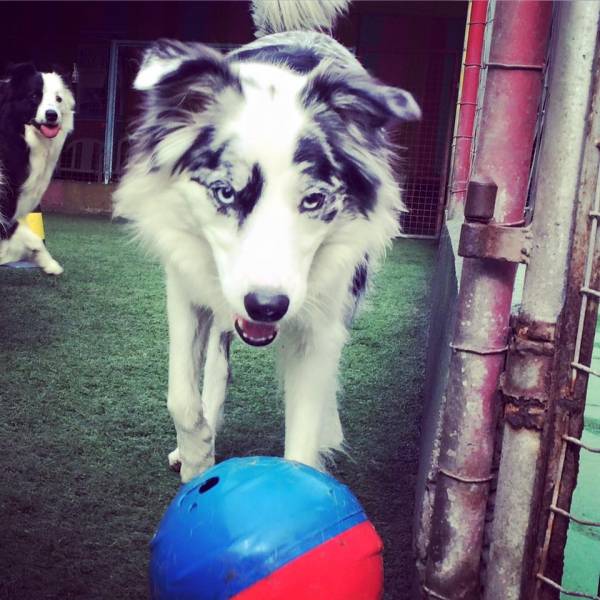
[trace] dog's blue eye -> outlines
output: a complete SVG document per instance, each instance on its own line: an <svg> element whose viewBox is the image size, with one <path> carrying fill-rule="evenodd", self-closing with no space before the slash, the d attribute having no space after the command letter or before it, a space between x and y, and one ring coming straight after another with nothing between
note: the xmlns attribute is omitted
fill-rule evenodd
<svg viewBox="0 0 600 600"><path fill-rule="evenodd" d="M236 194L232 186L224 184L219 184L211 187L211 191L214 197L220 204L225 205L229 205L234 203Z"/></svg>
<svg viewBox="0 0 600 600"><path fill-rule="evenodd" d="M326 196L322 193L317 192L309 195L303 198L300 204L301 211L314 211L320 209L323 205L325 201Z"/></svg>

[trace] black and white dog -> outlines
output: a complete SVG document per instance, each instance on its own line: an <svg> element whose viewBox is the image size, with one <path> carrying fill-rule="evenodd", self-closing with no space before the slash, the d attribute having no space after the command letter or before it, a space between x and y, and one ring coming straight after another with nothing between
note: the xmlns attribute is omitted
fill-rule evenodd
<svg viewBox="0 0 600 600"><path fill-rule="evenodd" d="M22 64L12 67L9 79L0 82L0 264L27 258L34 260L46 273L56 275L63 272L62 267L52 258L42 241L26 226L18 222L38 205L47 188L66 138L73 128L74 98L63 77L55 72L39 72L32 64Z"/></svg>
<svg viewBox="0 0 600 600"><path fill-rule="evenodd" d="M203 45L162 40L148 48L133 86L143 93L144 109L136 130L128 169L115 196L115 214L130 220L139 236L160 256L166 270L170 343L168 406L175 423L178 446L168 457L185 482L213 464L215 435L220 421L228 376L229 346L234 329L245 343L262 347L278 339L284 383L286 422L285 456L322 469L323 456L342 445L343 437L337 406L337 369L350 318L365 287L368 273L377 265L398 229L398 212L403 210L400 190L390 165L394 154L386 135L386 126L395 121L419 119L420 110L410 93L378 83L364 70L351 53L327 35L315 32L281 32L263 37L225 56ZM301 29L319 22L327 8L337 9L346 2L267 2L255 2L255 22L260 32Z"/></svg>

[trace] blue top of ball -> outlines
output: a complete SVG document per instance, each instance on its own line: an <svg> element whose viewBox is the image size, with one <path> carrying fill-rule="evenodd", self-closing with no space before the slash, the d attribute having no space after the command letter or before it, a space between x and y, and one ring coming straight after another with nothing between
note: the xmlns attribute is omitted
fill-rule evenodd
<svg viewBox="0 0 600 600"><path fill-rule="evenodd" d="M274 457L234 458L219 464L182 487L167 510L151 543L152 555L150 569L153 599L227 599L270 574L283 565L331 538L367 519L363 509L349 489L330 476L301 464Z"/></svg>

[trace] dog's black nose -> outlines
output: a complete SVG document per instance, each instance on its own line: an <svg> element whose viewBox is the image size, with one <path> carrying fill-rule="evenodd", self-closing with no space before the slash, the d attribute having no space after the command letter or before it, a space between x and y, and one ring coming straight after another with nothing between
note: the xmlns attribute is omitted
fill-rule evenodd
<svg viewBox="0 0 600 600"><path fill-rule="evenodd" d="M256 291L258 292L248 293L244 298L244 305L249 316L254 320L262 322L274 322L279 320L284 316L288 309L289 305L289 299L287 295L274 293L267 291Z"/></svg>
<svg viewBox="0 0 600 600"><path fill-rule="evenodd" d="M58 117L58 113L54 110L48 109L50 110L46 110L45 115L46 121L49 123L54 123L57 121Z"/></svg>

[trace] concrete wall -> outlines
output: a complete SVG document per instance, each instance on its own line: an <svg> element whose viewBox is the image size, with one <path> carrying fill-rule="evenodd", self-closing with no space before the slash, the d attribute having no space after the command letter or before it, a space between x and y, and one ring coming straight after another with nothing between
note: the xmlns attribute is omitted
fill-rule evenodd
<svg viewBox="0 0 600 600"><path fill-rule="evenodd" d="M431 315L426 366L426 377L424 391L424 404L421 425L420 448L420 460L415 497L415 518L414 541L418 569L420 573L425 566L430 526L430 519L434 496L434 478L438 460L441 417L445 400L445 391L451 354L450 342L453 334L455 319L455 309L462 261L456 253L460 232L461 222L457 220L449 222L443 226L439 243L436 269L432 283L431 300Z"/></svg>
<svg viewBox="0 0 600 600"><path fill-rule="evenodd" d="M112 194L117 184L107 184L61 180L53 180L42 199L41 204L42 212L69 214L110 215L112 211Z"/></svg>

